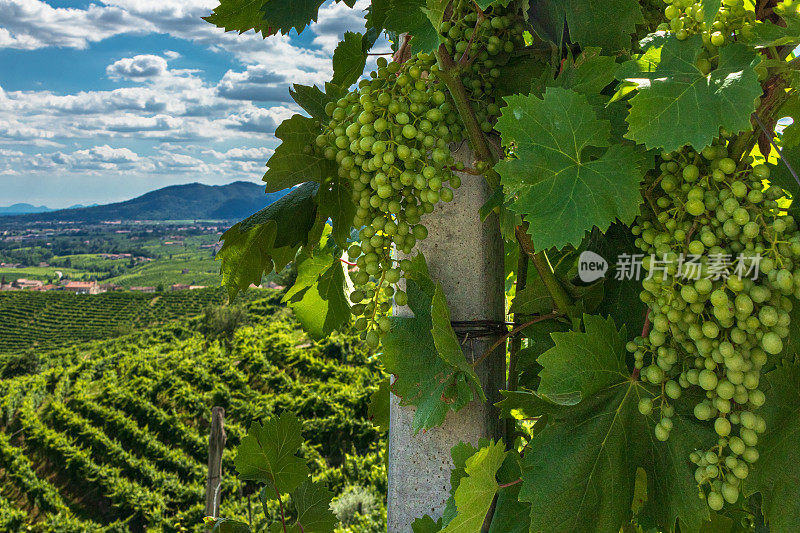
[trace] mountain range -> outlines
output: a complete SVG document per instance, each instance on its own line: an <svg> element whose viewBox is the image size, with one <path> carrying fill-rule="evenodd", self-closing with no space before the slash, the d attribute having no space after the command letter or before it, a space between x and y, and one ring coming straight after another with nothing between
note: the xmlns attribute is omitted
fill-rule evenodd
<svg viewBox="0 0 800 533"><path fill-rule="evenodd" d="M250 182L238 181L226 185L212 186L198 183L170 186L150 192L133 199L116 203L86 207L78 206L69 209L51 210L45 207L38 207L27 204L17 204L8 208L0 208L0 222L48 222L53 221L76 222L88 222L146 220L237 220L245 218L262 209L285 194L285 192L264 194L263 186ZM19 210L34 209L24 214Z"/></svg>
<svg viewBox="0 0 800 533"><path fill-rule="evenodd" d="M57 210L44 206L36 206L26 203L17 203L7 207L0 206L0 216L28 214L33 214L51 212ZM80 204L77 204L63 209L72 209L88 207L93 207L99 204L93 204L88 206Z"/></svg>

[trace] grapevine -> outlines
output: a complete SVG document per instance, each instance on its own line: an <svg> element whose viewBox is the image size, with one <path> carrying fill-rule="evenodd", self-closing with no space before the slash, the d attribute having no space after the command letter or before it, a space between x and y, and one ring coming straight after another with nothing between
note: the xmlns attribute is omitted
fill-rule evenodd
<svg viewBox="0 0 800 533"><path fill-rule="evenodd" d="M373 2L365 15L366 33L347 33L333 55L333 80L322 88L295 86L292 97L308 116L296 115L278 127L279 145L264 177L269 192L297 185L292 200L312 207L292 210L287 201L242 222L223 236L222 273L232 296L298 256L298 281L284 299L316 339L353 325L392 376L374 397L371 412L401 441L448 423L460 423L493 439L454 446L452 475L430 480L432 499L448 499L443 510L398 497L419 489L403 448L390 456L389 505L401 510L389 518L390 531L610 531L704 531L728 521L752 530L766 523L779 532L799 529L800 503L786 511L785 494L798 474L791 442L798 419L797 323L791 319L800 293L800 222L796 200L800 107L797 85L800 3L794 0L755 2L732 0L555 1L427 0L413 7ZM505 258L490 245L473 256L491 255L484 272L505 266L506 296L489 282L461 283L444 253L444 234L428 235L434 219L464 210L439 205L459 198L464 174L483 175L491 195L473 219L504 242ZM263 20L234 18L227 0L208 20L230 31L302 29L272 0ZM450 414L498 393L504 432ZM393 61L379 59L376 71L361 77L369 51L381 33L390 39ZM463 320L470 302L482 311L508 311L505 320ZM475 321L497 333L485 346L471 336ZM468 143L477 160L456 162L452 154ZM636 263L644 276L627 276L623 259ZM297 219L310 229L297 236L288 221ZM431 236L429 259L415 250ZM379 414L391 404L401 417ZM463 287L482 284L480 297ZM474 199L475 180L463 180ZM446 292L456 292L452 314ZM247 435L256 437L263 429L255 424ZM330 221L330 238L319 228ZM438 489L450 482L449 498ZM442 443L454 434L441 429Z"/></svg>
<svg viewBox="0 0 800 533"><path fill-rule="evenodd" d="M339 177L349 180L357 208L353 224L358 231L358 241L349 247L348 254L358 267L351 277L357 288L350 295L356 330L362 331L369 346L376 347L390 327L388 315L391 297L400 306L408 304L407 294L395 286L411 267L411 260L396 258L395 252L410 255L417 242L427 238L428 230L421 222L423 216L434 211L436 203L453 201L454 193L461 185L461 178L453 171L464 171L464 164L453 160L448 145L464 142L465 132L456 109L438 75L440 68L433 54L419 53L403 63L378 58L378 70L358 83L359 89L335 102L328 103L325 110L331 121L316 139L316 150L337 164ZM438 28L447 54L464 66L460 79L467 91L481 131L490 133L501 109L492 96L493 85L510 54L524 44L522 30L513 9L492 8L476 13L471 3L463 0L453 4L450 15Z"/></svg>

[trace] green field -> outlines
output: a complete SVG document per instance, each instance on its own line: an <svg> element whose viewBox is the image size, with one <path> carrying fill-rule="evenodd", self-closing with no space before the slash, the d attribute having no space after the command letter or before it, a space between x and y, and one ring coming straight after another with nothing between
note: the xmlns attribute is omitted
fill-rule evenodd
<svg viewBox="0 0 800 533"><path fill-rule="evenodd" d="M273 293L252 292L246 307L250 324L239 329L231 342L210 341L199 334L199 320L183 321L131 335L58 349L8 353L0 358L0 484L0 531L84 532L201 531L210 410L215 404L225 407L228 442L224 456L221 514L247 521L252 508L255 528L261 528L258 496L250 485L237 481L233 464L234 450L251 421L290 410L303 420L303 436L308 442L301 451L316 480L324 482L337 496L332 507L348 527L339 531L377 532L386 527L383 494L387 483L380 435L366 417L368 399L382 375L367 350L347 336L338 336L322 343L311 343ZM79 312L113 316L110 299L88 298ZM62 307L59 320L52 312L55 327L66 327L80 314L75 307ZM0 327L10 330L20 319L0 313ZM142 302L132 294L126 294L134 308ZM277 512L275 501L267 503L271 513Z"/></svg>
<svg viewBox="0 0 800 533"><path fill-rule="evenodd" d="M75 268L43 267L25 267L23 268L0 268L0 278L5 278L6 282L10 282L19 279L31 279L46 282L51 280L56 283L58 279L56 272L60 272L66 277L73 280L80 281L94 279L100 277L101 273L94 271Z"/></svg>
<svg viewBox="0 0 800 533"><path fill-rule="evenodd" d="M107 338L115 335L124 334L159 325L169 321L200 315L206 306L227 302L227 295L223 288L186 291L177 291L152 294L142 293L114 292L95 295L78 295L61 292L42 292L16 291L0 293L0 353L35 347L49 347ZM253 290L244 295L242 301L276 294L272 291Z"/></svg>

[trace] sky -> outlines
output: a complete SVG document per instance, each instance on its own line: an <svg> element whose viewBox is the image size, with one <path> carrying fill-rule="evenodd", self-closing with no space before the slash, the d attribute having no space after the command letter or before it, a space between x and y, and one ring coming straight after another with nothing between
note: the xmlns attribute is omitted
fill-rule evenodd
<svg viewBox="0 0 800 533"><path fill-rule="evenodd" d="M321 7L319 21L299 35L273 36L265 40L251 31L242 35L227 33L201 20L218 5L218 0L0 0L0 207L22 202L57 208L73 205L121 201L167 185L196 182L217 185L239 180L259 183L270 155L278 143L273 131L281 121L300 111L287 92L292 83L320 84L331 79L331 54L344 32L364 30L362 11L369 1L359 0L354 9L328 1Z"/></svg>

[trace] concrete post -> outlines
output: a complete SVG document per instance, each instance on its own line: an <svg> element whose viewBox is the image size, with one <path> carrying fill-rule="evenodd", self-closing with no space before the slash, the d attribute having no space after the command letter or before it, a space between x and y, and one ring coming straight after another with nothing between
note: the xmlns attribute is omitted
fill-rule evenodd
<svg viewBox="0 0 800 533"><path fill-rule="evenodd" d="M220 487L222 480L222 457L227 438L224 426L224 419L225 413L224 408L217 406L212 408L212 419L209 440L208 477L207 479L205 501L205 516L218 517L221 497L220 491Z"/></svg>
<svg viewBox="0 0 800 533"><path fill-rule="evenodd" d="M411 427L414 407L401 407L396 396L391 396L388 467L388 533L410 533L413 520L427 514L437 519L442 513L450 491L451 448L462 441L475 444L482 437L499 438L502 427L493 403L499 400L498 391L505 386L505 358L499 350L489 358L477 370L488 399L487 403L474 402L456 413L450 413L442 426L414 436ZM430 232L428 238L420 243L419 250L424 252L432 278L441 283L449 304L452 321L483 320L505 320L503 243L495 214L482 224L479 211L491 194L482 176L461 174L462 187L456 191L453 202L441 205L423 219ZM469 361L479 358L497 338L469 340L462 346ZM473 153L465 142L453 155L470 167L474 161ZM397 316L409 316L410 309L396 308Z"/></svg>

